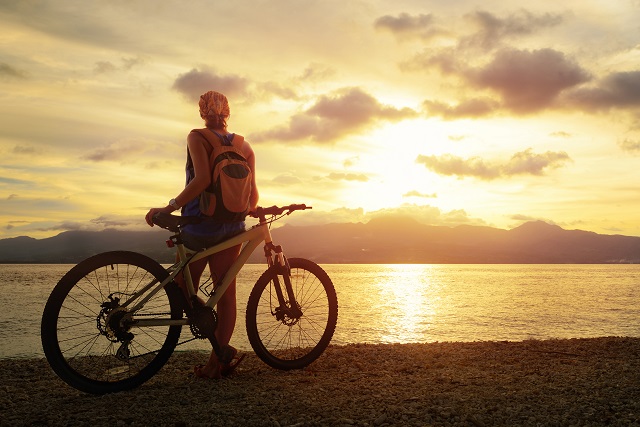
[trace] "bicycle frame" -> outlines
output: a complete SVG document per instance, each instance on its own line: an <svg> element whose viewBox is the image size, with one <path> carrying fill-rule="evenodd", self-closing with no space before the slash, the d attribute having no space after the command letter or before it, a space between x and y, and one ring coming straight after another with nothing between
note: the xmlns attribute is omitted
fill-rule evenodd
<svg viewBox="0 0 640 427"><path fill-rule="evenodd" d="M232 264L223 277L219 280L205 305L212 308L215 306L249 258L255 249L263 242L265 243L265 254L269 254L273 249L278 256L278 262L284 266L284 260L281 248L273 246L272 239L268 222L261 222L242 233L209 248L190 255L179 239L176 244L179 261L168 269L170 275L160 283L152 282L143 288L121 305L126 307L144 293L155 286L145 297L130 308L129 312L134 313L166 285L172 281L182 270L189 299L196 295L196 287L193 282L189 269L189 265L197 261L237 245L245 243L238 257ZM131 326L142 327L146 326L185 325L189 324L189 319L155 319L137 318L131 318ZM273 262L270 256L266 256L269 268ZM178 236L174 235L172 240Z"/></svg>

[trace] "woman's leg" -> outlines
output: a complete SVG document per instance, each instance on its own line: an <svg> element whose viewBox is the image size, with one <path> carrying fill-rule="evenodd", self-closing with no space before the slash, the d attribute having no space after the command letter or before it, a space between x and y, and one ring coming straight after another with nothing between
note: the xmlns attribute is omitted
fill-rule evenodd
<svg viewBox="0 0 640 427"><path fill-rule="evenodd" d="M217 304L218 323L215 334L220 348L228 345L234 330L237 316L236 309L236 280L234 279L227 290ZM209 257L209 264L212 277L222 278L231 265L237 259L242 245L238 245ZM210 357L206 365L195 368L195 374L201 377L220 378L220 365L215 351L212 350Z"/></svg>
<svg viewBox="0 0 640 427"><path fill-rule="evenodd" d="M237 316L236 309L236 280L234 279L217 304L218 324L216 331L216 338L221 347L228 345L234 330ZM238 257L241 245L237 245L211 257L209 264L212 274L216 274L219 279L227 272L231 265Z"/></svg>

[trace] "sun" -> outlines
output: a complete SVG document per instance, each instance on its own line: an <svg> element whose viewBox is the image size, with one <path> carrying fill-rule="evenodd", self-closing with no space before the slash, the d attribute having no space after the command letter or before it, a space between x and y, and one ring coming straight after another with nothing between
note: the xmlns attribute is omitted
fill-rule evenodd
<svg viewBox="0 0 640 427"><path fill-rule="evenodd" d="M447 151L447 143L446 129L423 120L414 120L385 126L371 133L358 148L359 152L350 163L348 170L368 177L366 181L344 182L340 197L350 207L360 207L368 211L394 207L409 202L425 203L425 200L432 201L439 181L439 177L415 161L420 154L439 154Z"/></svg>

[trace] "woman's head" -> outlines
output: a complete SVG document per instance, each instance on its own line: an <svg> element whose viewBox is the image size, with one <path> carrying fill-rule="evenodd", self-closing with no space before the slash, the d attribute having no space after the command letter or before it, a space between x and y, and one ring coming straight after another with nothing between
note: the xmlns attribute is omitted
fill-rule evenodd
<svg viewBox="0 0 640 427"><path fill-rule="evenodd" d="M201 96L199 102L200 117L205 120L205 124L210 127L226 129L227 125L226 121L230 114L230 109L226 96L216 91L209 91Z"/></svg>

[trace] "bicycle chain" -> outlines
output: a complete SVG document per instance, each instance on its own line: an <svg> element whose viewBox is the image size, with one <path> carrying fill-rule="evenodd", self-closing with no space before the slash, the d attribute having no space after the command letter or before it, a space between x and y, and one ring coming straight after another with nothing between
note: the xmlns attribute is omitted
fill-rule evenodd
<svg viewBox="0 0 640 427"><path fill-rule="evenodd" d="M135 316L143 317L148 316L169 315L172 313L139 313ZM156 351L148 351L150 352L140 354L133 356L129 357L129 359L134 359L146 356L152 354L156 353ZM175 345L177 346L185 344L200 338L196 337L194 337L187 340L179 342Z"/></svg>

